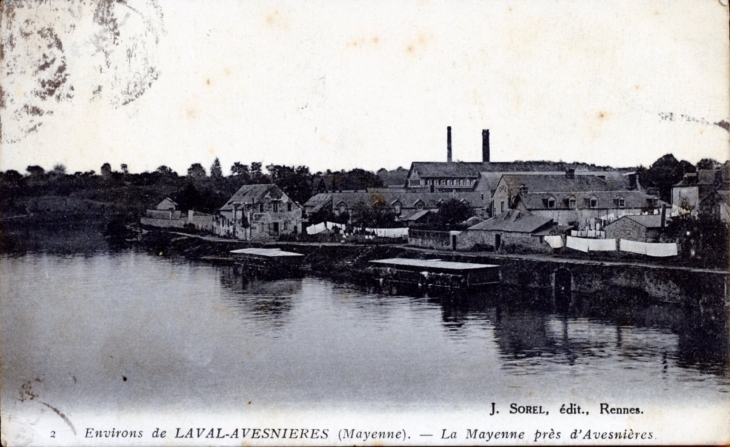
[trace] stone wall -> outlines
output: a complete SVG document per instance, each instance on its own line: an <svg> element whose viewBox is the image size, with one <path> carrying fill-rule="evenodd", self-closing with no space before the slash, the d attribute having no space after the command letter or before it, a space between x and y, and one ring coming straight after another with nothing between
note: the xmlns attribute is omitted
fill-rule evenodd
<svg viewBox="0 0 730 447"><path fill-rule="evenodd" d="M626 218L621 218L604 227L606 234L606 238L611 239L627 239L640 242L648 242L646 228L633 220Z"/></svg>
<svg viewBox="0 0 730 447"><path fill-rule="evenodd" d="M452 248L451 243L451 237L449 231L437 231L417 230L409 229L408 244L413 246L427 248L444 249L448 250Z"/></svg>
<svg viewBox="0 0 730 447"><path fill-rule="evenodd" d="M550 246L537 236L533 236L528 233L522 233L498 231L472 230L465 230L457 237L457 250L470 250L477 246L482 249L485 247L494 249L496 247L495 238L497 234L501 235L501 242L499 252L540 253L552 253Z"/></svg>

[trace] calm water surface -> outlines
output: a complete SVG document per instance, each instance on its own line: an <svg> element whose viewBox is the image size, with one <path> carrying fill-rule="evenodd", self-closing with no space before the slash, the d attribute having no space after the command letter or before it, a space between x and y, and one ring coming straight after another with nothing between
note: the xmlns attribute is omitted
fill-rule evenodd
<svg viewBox="0 0 730 447"><path fill-rule="evenodd" d="M242 406L313 409L340 405L413 409L447 404L452 408L486 405L490 402L562 402L568 399L606 399L618 402L652 401L712 404L727 402L730 389L725 322L696 316L688 310L658 305L627 308L592 306L586 298L580 312L565 316L524 304L533 297L504 292L453 302L437 298L383 295L317 278L248 282L225 267L169 259L131 251L86 255L31 254L1 257L0 285L2 345L2 410L18 412L38 401L63 403L63 412L145 409L166 410L191 406L200 409Z"/></svg>

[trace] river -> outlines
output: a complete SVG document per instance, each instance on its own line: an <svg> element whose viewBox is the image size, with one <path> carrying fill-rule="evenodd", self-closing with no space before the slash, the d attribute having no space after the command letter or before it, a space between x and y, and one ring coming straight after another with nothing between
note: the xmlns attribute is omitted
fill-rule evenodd
<svg viewBox="0 0 730 447"><path fill-rule="evenodd" d="M462 300L374 293L354 285L313 277L267 281L247 281L229 267L169 258L126 249L82 254L27 253L1 256L2 413L23 420L52 406L71 420L79 413L217 411L233 408L309 410L339 408L403 410L436 408L488 410L489 402L559 403L571 399L593 404L599 400L726 407L730 388L726 322L698 316L696 311L659 304L636 304L629 306L591 306L587 299L581 310L565 315L533 302L528 292L493 293Z"/></svg>

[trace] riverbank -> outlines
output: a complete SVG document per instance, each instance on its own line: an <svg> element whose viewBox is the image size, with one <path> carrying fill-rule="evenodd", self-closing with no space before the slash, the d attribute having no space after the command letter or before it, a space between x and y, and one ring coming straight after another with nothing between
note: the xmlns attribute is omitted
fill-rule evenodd
<svg viewBox="0 0 730 447"><path fill-rule="evenodd" d="M304 255L303 267L307 273L342 280L366 280L365 272L371 260L396 257L405 257L419 259L439 259L461 262L500 264L503 285L534 289L555 289L557 275L575 294L592 295L608 301L639 300L715 308L724 306L727 301L729 275L728 271L685 267L584 260L552 257L548 255L523 255L443 251L410 247L402 245L365 245L322 243L277 242L265 244ZM230 250L250 246L244 242L228 240L213 240L209 237L182 233L150 232L144 235L141 242L146 249L159 255L182 256L189 259L231 261Z"/></svg>

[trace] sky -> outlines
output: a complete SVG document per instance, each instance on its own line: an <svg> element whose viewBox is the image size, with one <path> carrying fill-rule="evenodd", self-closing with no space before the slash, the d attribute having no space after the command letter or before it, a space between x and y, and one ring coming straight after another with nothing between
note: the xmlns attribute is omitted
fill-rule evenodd
<svg viewBox="0 0 730 447"><path fill-rule="evenodd" d="M235 161L309 166L311 170L408 167L412 161L446 161L446 127L452 125L454 160L480 161L482 129L490 129L492 161L533 160L575 161L616 166L648 165L667 152L694 163L704 157L728 160L730 113L728 31L728 9L717 0L515 1L350 1L128 0L122 3L111 0L52 1L46 4L30 2L15 8L3 1L2 37L7 43L3 59L0 170L64 164L70 172L96 170L107 161L116 169L125 162L132 172L151 171L164 164L182 174L196 161L208 168L217 156L226 172Z"/></svg>

